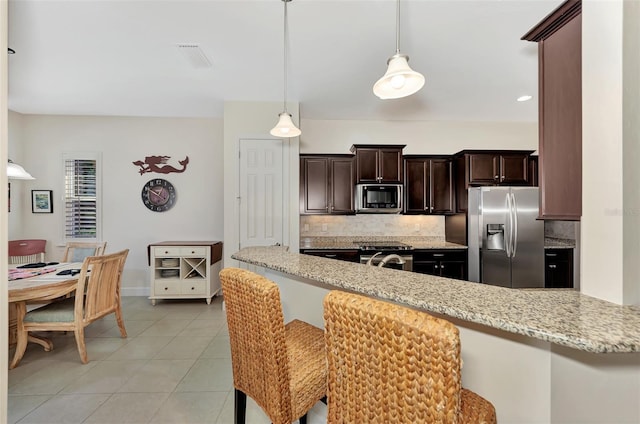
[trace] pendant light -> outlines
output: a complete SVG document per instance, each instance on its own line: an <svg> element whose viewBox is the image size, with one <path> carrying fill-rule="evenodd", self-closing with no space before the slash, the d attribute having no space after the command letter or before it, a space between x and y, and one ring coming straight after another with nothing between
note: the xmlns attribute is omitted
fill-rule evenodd
<svg viewBox="0 0 640 424"><path fill-rule="evenodd" d="M9 158L7 168L7 175L8 179L16 179L31 180L36 179L28 173L23 167L13 162Z"/></svg>
<svg viewBox="0 0 640 424"><path fill-rule="evenodd" d="M412 70L408 64L409 57L400 53L399 45L400 31L400 0L397 0L396 15L396 53L387 60L388 68L384 76L377 81L373 87L373 91L376 96L382 99L395 99L405 97L415 93L421 89L425 82L424 76L418 72Z"/></svg>
<svg viewBox="0 0 640 424"><path fill-rule="evenodd" d="M287 3L293 0L282 0L284 4L284 47L283 51L284 61L284 104L283 111L279 115L279 120L275 127L271 129L270 134L276 137L288 138L300 136L301 130L296 127L292 120L292 115L287 112L287 37L288 33L287 12Z"/></svg>

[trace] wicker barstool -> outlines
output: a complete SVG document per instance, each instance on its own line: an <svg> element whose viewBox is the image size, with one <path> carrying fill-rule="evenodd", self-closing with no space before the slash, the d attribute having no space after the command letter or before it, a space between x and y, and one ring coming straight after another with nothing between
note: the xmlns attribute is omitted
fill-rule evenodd
<svg viewBox="0 0 640 424"><path fill-rule="evenodd" d="M458 330L452 323L406 307L350 293L331 291L324 300L324 314L328 364L328 423L395 423L496 423L495 409L492 404L476 394L461 387L460 344Z"/></svg>
<svg viewBox="0 0 640 424"><path fill-rule="evenodd" d="M220 273L230 339L235 397L235 423L245 423L246 396L250 396L264 411L274 424L288 424L298 419L306 424L306 414L317 402L325 397L327 377L324 335L322 330L305 322L294 320L285 325L278 286L270 280L252 272L236 268L225 268Z"/></svg>

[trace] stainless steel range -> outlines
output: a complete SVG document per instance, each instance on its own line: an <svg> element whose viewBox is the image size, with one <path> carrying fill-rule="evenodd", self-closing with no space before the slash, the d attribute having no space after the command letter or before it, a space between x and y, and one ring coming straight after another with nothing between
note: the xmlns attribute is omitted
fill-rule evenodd
<svg viewBox="0 0 640 424"><path fill-rule="evenodd" d="M382 266L409 271L413 270L413 256L411 253L413 247L405 243L393 241L365 241L357 243L360 249L360 263L378 266Z"/></svg>

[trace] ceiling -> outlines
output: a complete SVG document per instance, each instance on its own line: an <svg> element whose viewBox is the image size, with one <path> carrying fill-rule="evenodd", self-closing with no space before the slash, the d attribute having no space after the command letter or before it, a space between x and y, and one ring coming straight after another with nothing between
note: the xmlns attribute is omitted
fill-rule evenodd
<svg viewBox="0 0 640 424"><path fill-rule="evenodd" d="M37 114L199 117L223 117L223 101L283 101L283 2L279 0L164 0L9 0L9 46L17 52L9 57L9 109L22 113ZM373 83L385 73L387 59L396 52L396 2L392 0L295 0L287 4L289 20L287 100L299 102L302 119L525 121L537 121L537 45L519 38L563 1L557 0L401 0L400 52L409 55L412 68L424 74L427 82L420 92L400 100L379 100L372 92ZM176 46L181 43L197 44L211 62L211 67L194 67ZM515 102L523 93L535 96L530 102Z"/></svg>

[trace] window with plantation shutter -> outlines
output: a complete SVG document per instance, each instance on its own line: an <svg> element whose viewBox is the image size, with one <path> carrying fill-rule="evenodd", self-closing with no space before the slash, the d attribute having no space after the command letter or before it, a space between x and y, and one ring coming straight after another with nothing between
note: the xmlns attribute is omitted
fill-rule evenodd
<svg viewBox="0 0 640 424"><path fill-rule="evenodd" d="M64 160L65 184L64 200L65 210L64 235L66 240L83 239L100 239L99 182L99 158L95 155L81 156L77 154L66 154Z"/></svg>

